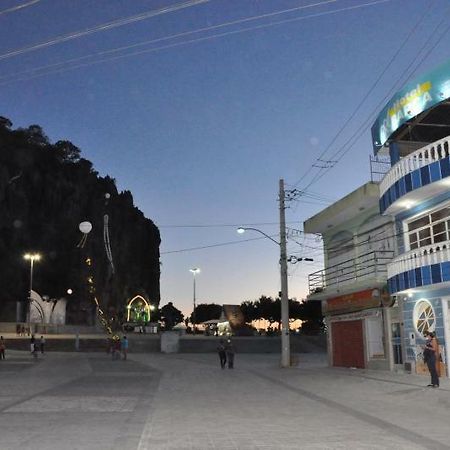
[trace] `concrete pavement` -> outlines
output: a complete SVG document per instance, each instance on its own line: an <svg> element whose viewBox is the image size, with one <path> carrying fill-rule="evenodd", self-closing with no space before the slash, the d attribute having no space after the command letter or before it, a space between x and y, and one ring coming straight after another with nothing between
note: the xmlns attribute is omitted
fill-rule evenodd
<svg viewBox="0 0 450 450"><path fill-rule="evenodd" d="M112 361L108 355L101 353L50 353L34 362L27 352L8 351L8 360L0 362L1 385L0 398L0 448L7 450L23 449L44 450L81 449L85 450L208 449L403 449L450 449L450 381L441 378L441 389L426 388L428 377L382 372L327 368L324 354L298 354L298 368L279 369L279 356L274 354L236 354L235 369L220 369L217 354L131 354L128 361Z"/></svg>

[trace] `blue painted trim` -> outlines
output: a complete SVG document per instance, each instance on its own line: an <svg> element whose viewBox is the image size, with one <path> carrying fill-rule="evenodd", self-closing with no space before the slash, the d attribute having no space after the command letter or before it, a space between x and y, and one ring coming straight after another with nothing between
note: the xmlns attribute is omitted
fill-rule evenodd
<svg viewBox="0 0 450 450"><path fill-rule="evenodd" d="M450 262L444 262L418 268L395 275L387 280L388 288L391 295L404 290L416 287L428 286L432 287L437 286L442 282L450 281ZM444 291L448 296L450 292L447 287Z"/></svg>

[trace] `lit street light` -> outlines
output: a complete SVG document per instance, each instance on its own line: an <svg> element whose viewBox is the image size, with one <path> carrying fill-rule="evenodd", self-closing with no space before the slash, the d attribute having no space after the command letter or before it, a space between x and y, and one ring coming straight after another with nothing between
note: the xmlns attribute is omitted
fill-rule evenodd
<svg viewBox="0 0 450 450"><path fill-rule="evenodd" d="M28 331L29 335L31 332L31 309L32 295L33 279L33 275L34 261L38 261L41 259L41 255L37 253L33 254L28 253L24 255L24 259L30 261L30 276L29 293L28 304L27 313Z"/></svg>
<svg viewBox="0 0 450 450"><path fill-rule="evenodd" d="M241 234L248 230L256 231L272 241L280 247L280 268L281 290L281 325L282 329L281 340L282 347L281 354L281 363L282 367L290 367L290 346L289 323L289 311L288 288L287 263L288 261L294 264L299 261L313 261L313 258L298 258L294 256L287 258L286 241L286 230L284 218L284 208L280 210L280 243L262 231L258 229L250 227L238 227L237 232Z"/></svg>
<svg viewBox="0 0 450 450"><path fill-rule="evenodd" d="M200 273L200 268L193 268L188 270L193 274L193 312L192 317L193 333L195 336L196 326L195 312L196 306L196 274Z"/></svg>

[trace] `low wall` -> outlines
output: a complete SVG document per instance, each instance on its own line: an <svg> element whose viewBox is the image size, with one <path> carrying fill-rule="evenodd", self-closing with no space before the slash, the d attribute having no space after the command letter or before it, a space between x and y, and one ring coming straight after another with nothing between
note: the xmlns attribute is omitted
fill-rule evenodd
<svg viewBox="0 0 450 450"><path fill-rule="evenodd" d="M281 337L254 336L256 337L233 337L233 344L237 353L279 353L281 349ZM193 336L180 336L178 343L178 353L211 353L216 351L219 340L217 337ZM326 336L302 336L292 335L290 341L291 353L311 353L326 352ZM161 352L161 335L139 335L127 334L130 353L150 353ZM46 335L46 351L76 351L76 340L75 336ZM79 336L79 351L86 352L106 352L108 347L107 336L102 335L98 336ZM30 351L30 338L26 336L16 336L11 334L5 336L7 349L23 350ZM38 340L40 335L36 334Z"/></svg>

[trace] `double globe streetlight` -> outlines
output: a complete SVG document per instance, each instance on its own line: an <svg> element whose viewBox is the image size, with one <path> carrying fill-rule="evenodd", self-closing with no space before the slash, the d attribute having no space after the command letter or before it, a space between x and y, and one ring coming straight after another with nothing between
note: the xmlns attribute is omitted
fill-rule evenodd
<svg viewBox="0 0 450 450"><path fill-rule="evenodd" d="M289 311L288 288L287 262L295 263L299 261L313 261L313 258L299 258L292 256L287 259L286 240L286 233L284 223L282 223L280 238L281 236L280 243L267 234L257 228L249 227L238 227L237 232L242 235L244 232L249 230L258 232L276 244L280 247L280 262L281 296L281 325L282 329L281 340L282 349L281 354L281 363L282 367L290 367L290 345L289 322Z"/></svg>

